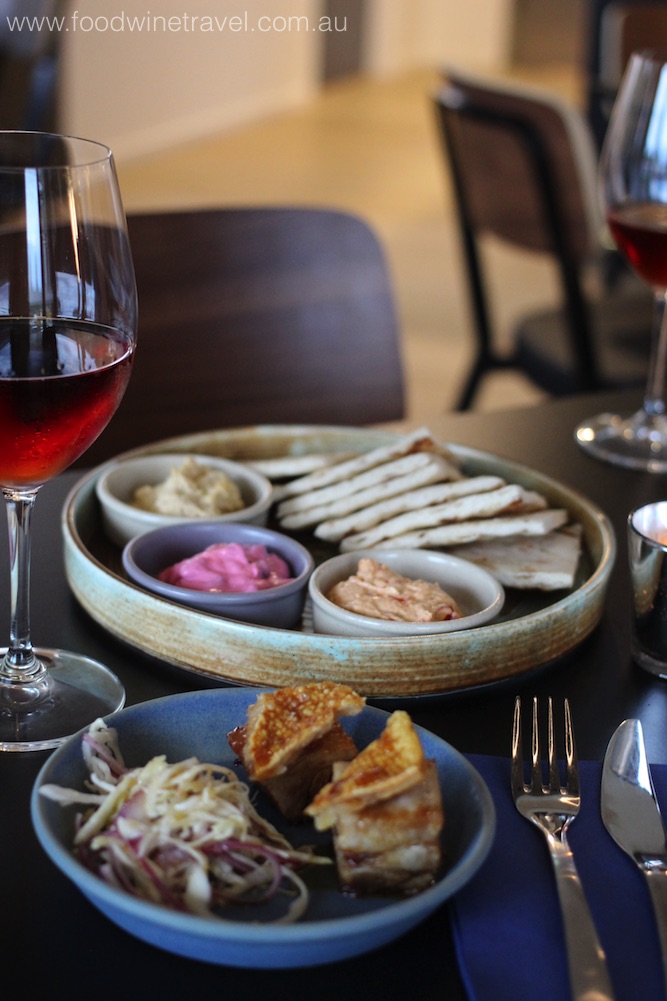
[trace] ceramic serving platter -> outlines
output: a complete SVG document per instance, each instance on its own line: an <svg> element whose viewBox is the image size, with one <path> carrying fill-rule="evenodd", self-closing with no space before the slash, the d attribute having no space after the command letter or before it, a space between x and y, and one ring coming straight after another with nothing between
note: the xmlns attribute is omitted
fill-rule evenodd
<svg viewBox="0 0 667 1001"><path fill-rule="evenodd" d="M565 507L583 527L583 552L575 584L572 590L551 592L507 590L505 607L498 620L473 630L424 637L358 638L317 635L305 628L290 631L243 624L181 607L144 591L127 581L122 570L119 550L104 537L94 484L104 466L92 471L76 484L66 501L62 518L66 574L72 592L90 616L116 637L147 654L192 673L232 684L277 687L309 680L334 679L371 698L402 698L455 693L503 681L550 663L574 649L598 626L616 550L613 528L603 512L579 493L536 471L485 452L447 442L467 475L494 474L544 494L552 506ZM172 438L126 455L171 451L189 451L241 460L327 451L364 451L396 439L396 433L369 429L266 425ZM298 538L309 545L317 562L337 551L303 532Z"/></svg>

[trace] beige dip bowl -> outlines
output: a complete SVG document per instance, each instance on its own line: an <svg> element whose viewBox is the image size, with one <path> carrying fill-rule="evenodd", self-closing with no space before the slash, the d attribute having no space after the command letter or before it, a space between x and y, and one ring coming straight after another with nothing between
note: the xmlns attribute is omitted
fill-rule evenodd
<svg viewBox="0 0 667 1001"><path fill-rule="evenodd" d="M101 473L96 483L96 494L101 506L103 529L112 542L122 547L134 537L147 531L190 520L181 516L160 514L138 508L130 502L136 489L144 485L155 485L165 481L173 469L182 466L186 460L194 460L200 465L220 471L237 484L245 505L242 509L216 516L214 520L221 522L242 522L247 524L266 525L273 494L272 485L267 478L244 464L218 457L199 454L171 453L137 456L112 462ZM213 520L208 514L203 520Z"/></svg>

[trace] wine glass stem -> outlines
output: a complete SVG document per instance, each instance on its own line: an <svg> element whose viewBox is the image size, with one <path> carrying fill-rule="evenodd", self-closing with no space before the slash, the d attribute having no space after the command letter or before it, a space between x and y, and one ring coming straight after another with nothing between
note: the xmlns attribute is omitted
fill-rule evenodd
<svg viewBox="0 0 667 1001"><path fill-rule="evenodd" d="M666 294L665 289L655 293L654 320L651 354L649 362L649 373L644 403L644 411L650 415L662 415L665 411L665 378L667 367L667 323Z"/></svg>
<svg viewBox="0 0 667 1001"><path fill-rule="evenodd" d="M30 565L31 543L31 520L38 488L27 490L4 488L2 492L5 499L9 532L9 549L11 596L10 611L10 641L5 657L0 663L0 680L19 683L34 682L47 671L35 655L31 642L30 627Z"/></svg>

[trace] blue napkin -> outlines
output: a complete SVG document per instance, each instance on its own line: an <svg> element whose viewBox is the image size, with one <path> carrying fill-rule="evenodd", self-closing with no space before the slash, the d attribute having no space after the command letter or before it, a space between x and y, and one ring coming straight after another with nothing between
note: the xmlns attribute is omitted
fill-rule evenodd
<svg viewBox="0 0 667 1001"><path fill-rule="evenodd" d="M471 1001L571 1001L561 917L545 836L517 813L510 791L510 760L472 755L468 758L488 784L497 812L497 832L491 852L476 875L449 903L461 975ZM600 817L601 763L580 762L582 809L567 834L607 960L616 1001L665 1001L660 951L648 889L643 875L607 833ZM651 766L657 797L665 809L667 802L667 766Z"/></svg>

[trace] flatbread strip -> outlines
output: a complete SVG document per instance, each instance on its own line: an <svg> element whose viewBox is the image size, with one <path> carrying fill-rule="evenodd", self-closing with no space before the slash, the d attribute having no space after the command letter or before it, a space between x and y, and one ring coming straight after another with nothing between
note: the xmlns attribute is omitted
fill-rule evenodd
<svg viewBox="0 0 667 1001"><path fill-rule="evenodd" d="M451 467L448 461L437 455L429 453L419 453L384 465L359 476L345 484L340 484L340 492L335 488L327 488L310 495L303 508L297 504L279 505L278 516L282 526L288 529L296 529L314 526L325 520L357 511L377 502L379 498L403 494L414 488L442 481L448 481L451 475ZM322 503L316 503L320 495L326 496ZM363 482L370 484L364 488ZM295 501L307 499L299 497ZM401 470L408 471L401 475Z"/></svg>
<svg viewBox="0 0 667 1001"><path fill-rule="evenodd" d="M281 517L305 511L311 508L320 508L330 503L379 485L391 479L417 472L428 467L435 468L442 479L449 479L453 471L448 461L439 455L429 452L417 452L376 466L351 478L305 494L299 494L283 500L278 506L277 513Z"/></svg>
<svg viewBox="0 0 667 1001"><path fill-rule="evenodd" d="M568 512L562 509L553 509L525 514L518 514L454 523L407 533L391 538L391 548L438 548L502 537L544 535L566 524L569 519ZM340 547L342 551L353 551L359 548L354 536L342 540Z"/></svg>
<svg viewBox="0 0 667 1001"><path fill-rule="evenodd" d="M304 494L338 482L345 481L376 466L415 452L433 452L451 460L449 452L442 446L437 443L427 428L420 428L389 445L381 446L347 460L298 478L276 488L276 500L297 494ZM457 464L452 461L453 467Z"/></svg>
<svg viewBox="0 0 667 1001"><path fill-rule="evenodd" d="M421 487L390 498L383 496L382 500L349 515L337 518L331 518L319 524L313 533L320 538L335 542L347 535L360 533L400 514L433 504L438 504L461 497L493 490L506 485L502 478L495 476L476 476Z"/></svg>
<svg viewBox="0 0 667 1001"><path fill-rule="evenodd" d="M319 469L328 467L357 456L359 452L343 452L317 453L309 453L301 455L289 455L247 460L243 463L273 480L289 479L308 474Z"/></svg>
<svg viewBox="0 0 667 1001"><path fill-rule="evenodd" d="M448 552L486 568L505 586L521 589L535 589L547 591L573 588L582 548L582 525L575 524L540 537L491 540L448 548Z"/></svg>
<svg viewBox="0 0 667 1001"><path fill-rule="evenodd" d="M506 485L495 490L462 497L441 504L419 507L383 522L368 531L348 536L342 548L365 549L381 544L392 544L395 537L403 535L407 532L439 527L451 523L467 522L482 518L490 518L510 511L520 513L548 508L546 500L536 492L528 491L517 485Z"/></svg>

